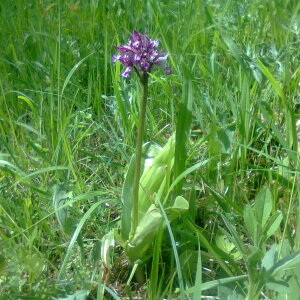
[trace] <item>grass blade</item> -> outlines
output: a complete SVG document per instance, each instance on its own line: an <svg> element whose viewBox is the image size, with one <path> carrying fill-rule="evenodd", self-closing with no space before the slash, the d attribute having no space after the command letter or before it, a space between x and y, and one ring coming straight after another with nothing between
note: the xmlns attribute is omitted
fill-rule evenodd
<svg viewBox="0 0 300 300"><path fill-rule="evenodd" d="M65 273L67 266L69 260L74 246L77 239L80 233L83 226L86 221L97 207L102 204L106 200L102 200L92 205L89 209L84 215L81 219L77 226L75 231L71 239L67 249L65 257L62 263L62 265L60 271L58 275L58 279L61 280L65 274Z"/></svg>

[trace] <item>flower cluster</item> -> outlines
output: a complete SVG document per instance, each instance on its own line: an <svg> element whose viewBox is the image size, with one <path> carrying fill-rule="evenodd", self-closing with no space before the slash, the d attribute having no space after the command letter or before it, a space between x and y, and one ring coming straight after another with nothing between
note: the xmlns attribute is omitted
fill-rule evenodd
<svg viewBox="0 0 300 300"><path fill-rule="evenodd" d="M120 75L126 78L130 75L131 71L136 72L141 79L142 75L152 71L155 66L161 66L164 70L167 75L171 74L171 69L166 65L166 61L169 55L170 54L163 54L162 51L158 51L157 48L159 44L159 40L152 40L145 34L141 34L134 29L133 35L129 35L130 40L127 44L116 47L117 51L121 54L113 56L113 62L120 61L126 68L124 72Z"/></svg>

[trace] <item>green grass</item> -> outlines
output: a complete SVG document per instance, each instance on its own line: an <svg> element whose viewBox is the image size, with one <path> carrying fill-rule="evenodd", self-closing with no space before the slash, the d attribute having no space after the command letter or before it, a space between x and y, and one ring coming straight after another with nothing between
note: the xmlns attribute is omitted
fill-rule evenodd
<svg viewBox="0 0 300 300"><path fill-rule="evenodd" d="M300 203L299 198L299 159L295 121L300 117L295 105L300 103L300 18L300 4L295 0L267 0L136 1L130 0L92 1L16 1L2 0L0 5L0 294L3 299L57 299L76 294L79 299L119 298L140 296L146 299L199 299L205 295L225 299L259 299L279 299L299 300ZM189 201L189 212L170 223L167 230L160 229L142 268L145 280L140 288L133 278L130 286L126 286L132 267L128 264L122 248L116 245L106 251L110 256L108 265L103 263L100 253L102 239L112 228L118 228L122 209L122 187L130 159L135 150L135 132L138 121L138 104L140 92L135 76L127 80L119 78L120 66L112 64L111 56L116 52L114 46L126 42L133 29L148 33L150 37L161 41L161 47L170 53L171 77L157 69L150 79L145 141L165 145L170 135L176 131L175 166L169 184L171 200L181 195ZM254 224L243 215L252 213L252 208ZM276 220L280 214L282 221L276 226Z"/></svg>

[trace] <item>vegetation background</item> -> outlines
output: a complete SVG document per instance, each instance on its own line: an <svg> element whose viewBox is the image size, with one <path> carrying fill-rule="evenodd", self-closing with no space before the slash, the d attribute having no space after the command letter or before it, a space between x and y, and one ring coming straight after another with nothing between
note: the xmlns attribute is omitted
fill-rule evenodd
<svg viewBox="0 0 300 300"><path fill-rule="evenodd" d="M201 292L189 296L193 287L216 299L244 299L251 284L240 287L212 285L205 293L201 283L250 273L252 263L256 270L267 270L266 264L256 266L274 245L278 259L294 254L293 267L299 266L300 230L299 207L299 159L296 121L298 117L297 106L300 102L300 3L296 0L235 0L138 1L128 0L90 1L2 0L0 4L0 280L0 293L4 299L56 299L60 298L77 299L100 299L102 284L106 283L106 297L132 296L125 284L131 269L118 246L111 254L113 262L104 268L100 255L101 240L105 233L116 227L122 207L121 195L126 168L135 149L135 130L138 120L139 86L134 76L127 80L119 78L120 66L112 64L112 55L116 53L114 46L126 42L130 33L135 29L161 41L161 48L170 53L170 65L174 74L167 76L157 69L151 81L145 140L163 145L177 128L176 144L178 157L183 158L176 175L199 162L209 161L188 175L175 191L190 201L190 214L194 227L205 236L208 245L179 221L171 223L181 261L181 269L175 266L173 249L166 233L156 266L156 276L150 261L145 265L146 279L142 287L131 286L132 293L146 299L183 298L176 288L184 286L187 297L201 298ZM287 274L263 287L262 299L300 299L299 273ZM257 229L251 230L247 217L251 215L254 199L271 204L270 212L263 204L254 214L257 220L259 210L267 211L260 220L263 228L269 215L279 224L266 230L264 243L254 242ZM260 250L254 264L251 260L250 244ZM257 281L267 282L269 277L257 271ZM72 203L59 209L70 198ZM176 279L180 269L184 278ZM111 276L104 281L107 271ZM79 233L74 239L75 227Z"/></svg>

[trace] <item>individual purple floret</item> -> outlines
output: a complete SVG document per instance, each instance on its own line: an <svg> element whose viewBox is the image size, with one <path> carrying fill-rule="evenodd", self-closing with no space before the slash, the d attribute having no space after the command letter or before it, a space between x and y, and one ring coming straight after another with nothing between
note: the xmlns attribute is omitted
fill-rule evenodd
<svg viewBox="0 0 300 300"><path fill-rule="evenodd" d="M164 70L167 75L171 75L171 69L166 65L166 61L169 55L170 54L163 54L162 51L158 51L157 48L159 44L159 40L152 40L145 34L141 34L135 30L134 30L132 35L129 35L130 40L126 45L122 45L117 47L116 48L120 54L113 56L113 62L120 61L126 68L124 72L120 75L125 78L129 77L131 71L137 72L138 76L142 79L142 75L152 71L155 66L161 66Z"/></svg>

